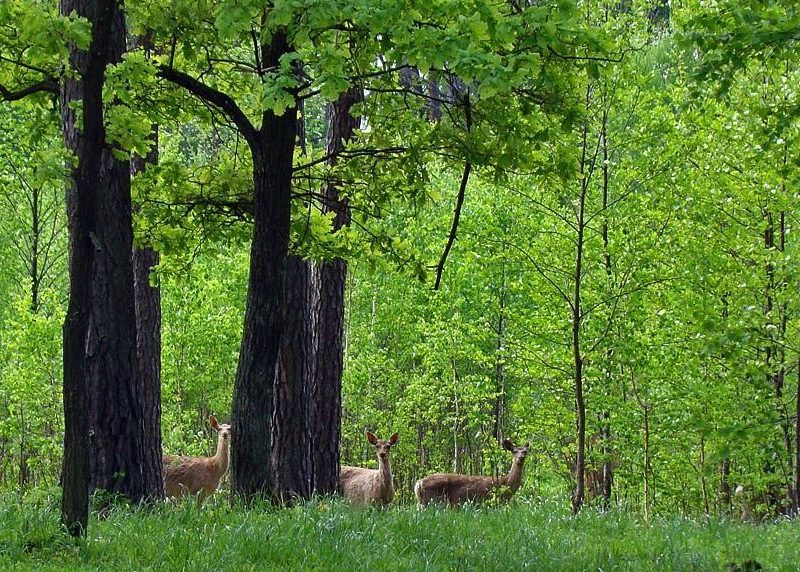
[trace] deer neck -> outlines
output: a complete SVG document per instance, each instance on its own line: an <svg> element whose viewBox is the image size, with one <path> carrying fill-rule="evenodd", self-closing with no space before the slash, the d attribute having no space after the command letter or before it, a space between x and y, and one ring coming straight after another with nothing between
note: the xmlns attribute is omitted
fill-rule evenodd
<svg viewBox="0 0 800 572"><path fill-rule="evenodd" d="M520 487L523 473L524 460L514 459L511 466L509 473L505 476L499 479L501 485L509 487L514 493Z"/></svg>
<svg viewBox="0 0 800 572"><path fill-rule="evenodd" d="M390 465L388 457L385 460L378 456L378 461L379 465L378 469L378 473L380 481L384 484L392 484L392 478Z"/></svg>
<svg viewBox="0 0 800 572"><path fill-rule="evenodd" d="M229 464L229 440L219 438L218 440L216 452L213 459L223 474L227 469Z"/></svg>

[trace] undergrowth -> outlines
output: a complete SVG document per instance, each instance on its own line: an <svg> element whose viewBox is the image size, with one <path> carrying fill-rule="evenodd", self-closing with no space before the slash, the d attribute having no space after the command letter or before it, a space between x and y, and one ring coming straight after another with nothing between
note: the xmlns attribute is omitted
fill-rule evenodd
<svg viewBox="0 0 800 572"><path fill-rule="evenodd" d="M757 563L765 570L796 570L800 557L800 523L787 520L755 525L714 518L663 518L647 522L623 511L600 512L588 509L576 517L552 501L528 502L522 499L507 507L468 507L461 509L394 507L387 509L358 509L335 499L320 499L284 510L263 504L246 509L228 506L221 494L198 508L193 501L136 508L117 503L92 513L88 537L73 541L60 530L58 499L54 493L20 503L13 497L0 498L0 570L348 570L712 570L742 570Z"/></svg>

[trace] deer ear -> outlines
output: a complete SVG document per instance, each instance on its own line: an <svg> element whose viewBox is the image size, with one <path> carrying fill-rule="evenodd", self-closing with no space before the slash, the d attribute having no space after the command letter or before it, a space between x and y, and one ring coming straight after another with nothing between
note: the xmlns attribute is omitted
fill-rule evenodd
<svg viewBox="0 0 800 572"><path fill-rule="evenodd" d="M525 447L527 449L531 448L530 447L530 443L528 442L526 442Z"/></svg>
<svg viewBox="0 0 800 572"><path fill-rule="evenodd" d="M507 450L509 451L513 451L513 445L510 439L504 439L502 443L502 447Z"/></svg>
<svg viewBox="0 0 800 572"><path fill-rule="evenodd" d="M213 415L209 415L209 423L212 428L216 430L219 430L218 423L216 419Z"/></svg>
<svg viewBox="0 0 800 572"><path fill-rule="evenodd" d="M365 434L367 439L372 445L376 445L378 440L376 436L372 433L368 431Z"/></svg>
<svg viewBox="0 0 800 572"><path fill-rule="evenodd" d="M398 439L398 433L396 432L392 434L389 440L390 444L390 445L394 445L397 443Z"/></svg>

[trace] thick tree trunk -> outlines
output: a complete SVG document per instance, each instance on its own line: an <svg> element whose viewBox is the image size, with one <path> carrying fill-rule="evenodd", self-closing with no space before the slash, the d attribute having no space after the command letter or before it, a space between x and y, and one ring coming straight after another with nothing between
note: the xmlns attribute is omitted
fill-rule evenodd
<svg viewBox="0 0 800 572"><path fill-rule="evenodd" d="M119 493L137 502L160 496L160 479L154 482L145 478L144 468L160 462L154 459L161 451L150 449L145 440L137 356L136 317L132 258L133 235L130 187L130 162L116 159L107 145L101 158L100 171L103 182L98 198L98 217L93 243L95 247L92 286L92 318L87 346L91 402L90 427L90 473L93 487ZM119 3L115 3L115 9L106 43L109 64L119 62L126 48L126 32L124 16Z"/></svg>
<svg viewBox="0 0 800 572"><path fill-rule="evenodd" d="M102 92L105 66L120 60L125 48L125 23L120 3L111 1L63 0L62 13L69 13L75 10L93 22L93 48L86 54L78 54L73 58L76 66L82 73L79 81L67 80L62 91L62 120L66 145L79 157L79 174L68 196L68 216L71 229L80 227L80 209L77 198L83 190L81 186L92 185L95 201L94 225L90 232L91 264L89 279L81 269L82 288L90 288L91 312L88 330L80 344L86 360L86 388L89 402L83 413L88 416L90 486L119 493L135 501L159 496L160 484L154 485L144 478L143 468L151 456L160 456L160 451L148 449L145 444L136 349L136 332L132 261L132 229L129 162L116 160L104 138ZM84 130L74 129L75 116L68 103L83 97ZM87 127L86 114L90 107L94 125ZM83 156L90 147L92 155L88 163ZM85 165L91 165L92 172L84 174Z"/></svg>
<svg viewBox="0 0 800 572"><path fill-rule="evenodd" d="M276 372L272 436L272 458L276 496L283 502L290 502L296 498L308 498L312 491L312 471L310 441L308 422L308 405L310 393L307 381L311 379L316 315L309 310L309 292L312 268L310 264L294 254L286 259L286 280L284 294L284 326Z"/></svg>
<svg viewBox="0 0 800 572"><path fill-rule="evenodd" d="M111 23L116 11L114 0L97 1L61 0L61 14L69 14L75 11L93 24L90 49L85 53L71 46L71 65L80 74L81 80L66 79L61 87L62 131L66 145L76 153L78 163L72 167L72 179L67 195L69 242L69 302L63 331L64 407L65 429L62 474L61 522L73 536L84 535L88 522L89 455L89 398L85 348L92 307L92 275L94 248L92 242L96 227L98 193L101 186L101 158L105 145L103 118L102 91L108 56L105 50L112 27ZM80 128L76 112L69 103L82 99L82 124Z"/></svg>
<svg viewBox="0 0 800 572"><path fill-rule="evenodd" d="M282 307L285 264L289 241L292 169L298 111L295 105L278 117L271 112L264 112L257 142L251 143L254 168L254 221L250 260L250 269L243 335L233 394L232 417L231 487L233 495L247 500L258 495L273 497L273 485L271 444L273 405L273 387L283 324ZM262 65L266 68L278 66L280 57L290 51L284 32L276 32L270 44L262 50Z"/></svg>
<svg viewBox="0 0 800 572"><path fill-rule="evenodd" d="M147 451L157 451L158 455L146 455L143 470L143 477L153 497L160 498L164 497L163 484L161 422L161 299L159 286L151 284L150 276L152 269L159 264L160 254L152 248L135 246L133 251L134 292L135 298L137 345L137 359L139 374L139 395L142 403L145 447ZM131 163L131 171L132 175L145 171L146 164L156 164L158 156L157 145L157 132L154 132L154 147L146 158L134 157Z"/></svg>
<svg viewBox="0 0 800 572"><path fill-rule="evenodd" d="M343 331L344 303L347 263L342 258L320 263L312 284L311 303L318 313L318 337L311 389L311 406L309 414L309 424L312 442L312 460L314 475L314 488L321 493L334 493L338 488L340 464L341 398L341 381L343 366ZM360 121L349 113L352 106L363 99L362 89L351 88L329 106L329 119L327 151L332 157L329 163L336 164L336 154L340 153L351 138ZM335 212L334 231L349 224L350 213L346 201L340 199L337 187L331 182L324 190L324 211Z"/></svg>

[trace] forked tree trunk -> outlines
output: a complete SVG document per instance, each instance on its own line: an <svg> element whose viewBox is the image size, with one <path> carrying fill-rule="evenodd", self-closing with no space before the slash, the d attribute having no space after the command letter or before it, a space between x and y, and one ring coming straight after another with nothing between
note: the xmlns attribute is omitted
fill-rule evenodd
<svg viewBox="0 0 800 572"><path fill-rule="evenodd" d="M261 127L255 140L250 142L254 168L254 220L250 259L250 267L243 333L235 382L232 406L231 486L233 495L247 500L258 495L272 497L274 490L271 457L271 441L275 372L283 324L282 306L285 265L289 241L292 171L297 119L297 105L288 108L280 117L269 111L263 114ZM284 31L274 33L271 43L262 49L262 65L266 68L278 67L280 57L290 51Z"/></svg>
<svg viewBox="0 0 800 572"><path fill-rule="evenodd" d="M342 258L320 263L312 285L311 302L318 314L318 335L310 404L309 421L312 443L312 459L315 489L321 493L334 493L338 488L340 461L341 404L341 381L343 366L343 336L344 300L347 264ZM327 151L332 157L330 163L335 164L337 154L341 152L359 124L359 119L352 116L350 112L353 105L363 99L362 89L352 87L329 106L329 119ZM334 213L334 231L349 224L349 210L346 201L340 199L338 186L331 182L324 189L323 210Z"/></svg>

